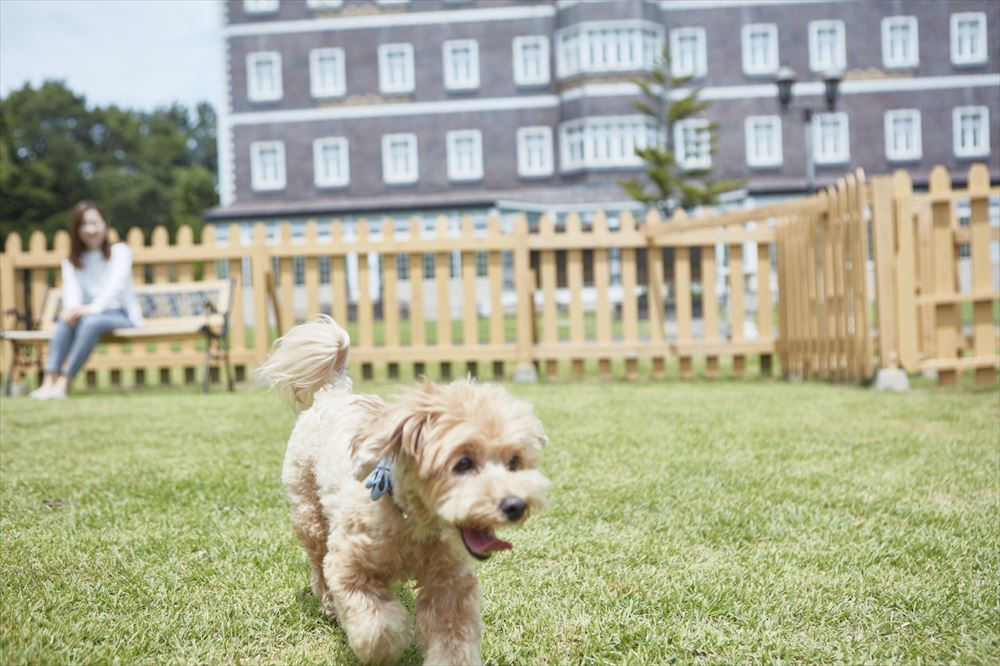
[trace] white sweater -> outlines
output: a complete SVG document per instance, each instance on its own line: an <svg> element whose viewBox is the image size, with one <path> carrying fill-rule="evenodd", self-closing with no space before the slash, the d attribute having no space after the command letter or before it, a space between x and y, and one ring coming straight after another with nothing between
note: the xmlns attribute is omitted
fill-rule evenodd
<svg viewBox="0 0 1000 666"><path fill-rule="evenodd" d="M87 305L96 313L114 309L124 309L133 325L140 326L143 320L140 306L134 294L132 286L132 255L128 245L120 242L112 245L110 259L105 259L100 250L87 251L81 254L81 267L77 268L67 259L62 260L63 308L73 308Z"/></svg>

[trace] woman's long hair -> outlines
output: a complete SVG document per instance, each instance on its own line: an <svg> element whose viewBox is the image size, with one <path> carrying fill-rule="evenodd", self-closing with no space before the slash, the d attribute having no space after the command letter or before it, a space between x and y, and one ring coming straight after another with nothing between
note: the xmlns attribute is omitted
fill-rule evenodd
<svg viewBox="0 0 1000 666"><path fill-rule="evenodd" d="M110 230L105 213L97 203L89 200L83 200L76 204L72 213L69 226L71 244L69 258L70 262L77 268L81 267L81 255L86 249L80 237L79 232L85 213L89 210L96 210L101 216ZM101 248L102 253L105 259L111 258L111 247L108 233L105 238Z"/></svg>

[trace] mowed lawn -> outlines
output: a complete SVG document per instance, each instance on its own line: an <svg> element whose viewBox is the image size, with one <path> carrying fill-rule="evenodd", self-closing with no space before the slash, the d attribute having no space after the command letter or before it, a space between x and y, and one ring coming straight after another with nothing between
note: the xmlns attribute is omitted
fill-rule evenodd
<svg viewBox="0 0 1000 666"><path fill-rule="evenodd" d="M832 663L1000 663L1000 396L995 386L984 390L919 388L901 396L852 387L762 381L512 385L511 390L534 403L552 440L542 467L552 481L550 509L505 535L515 546L478 567L485 587L483 657L492 664ZM278 479L284 445L295 415L274 396L254 391L203 396L184 390L91 394L60 403L0 400L0 664L178 663L354 663L339 627L322 617L308 589L308 567L289 529L288 506ZM404 663L420 663L416 646L404 656ZM385 394L393 386L361 387ZM400 591L412 610L413 592Z"/></svg>

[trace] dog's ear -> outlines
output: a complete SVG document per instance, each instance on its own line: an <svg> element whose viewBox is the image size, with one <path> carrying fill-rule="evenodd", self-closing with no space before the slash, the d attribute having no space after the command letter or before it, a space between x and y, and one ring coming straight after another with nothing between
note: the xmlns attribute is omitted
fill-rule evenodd
<svg viewBox="0 0 1000 666"><path fill-rule="evenodd" d="M423 449L425 431L440 412L434 398L438 393L437 387L426 380L421 387L389 407L377 418L369 432L356 438L352 444L353 474L358 481L365 479L381 459L394 457L401 454L417 457Z"/></svg>

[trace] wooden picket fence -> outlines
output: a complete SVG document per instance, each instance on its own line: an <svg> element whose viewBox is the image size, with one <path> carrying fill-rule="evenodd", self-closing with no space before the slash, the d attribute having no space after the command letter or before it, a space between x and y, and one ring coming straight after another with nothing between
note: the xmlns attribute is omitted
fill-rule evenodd
<svg viewBox="0 0 1000 666"><path fill-rule="evenodd" d="M159 282L228 276L236 281L230 353L240 379L262 362L274 337L311 314L327 311L352 331L352 363L359 375L398 377L403 369L445 377L470 372L485 376L612 377L716 376L774 372L776 355L784 375L847 381L870 380L877 366L935 370L946 384L959 369L974 368L979 381L992 381L998 343L991 312L998 295L991 273L988 198L997 195L981 165L970 172L968 191L950 191L946 171L936 170L929 194L914 194L905 174L868 180L858 170L817 195L763 207L664 220L653 211L640 224L630 215L544 216L530 229L526 216L492 217L479 227L467 216L455 227L442 216L427 230L423 220L308 221L298 238L290 222L281 223L274 238L260 222L245 240L238 224L229 225L221 243L213 226L195 243L190 229L182 228L172 244L161 227L148 239L136 228L125 237L133 252L135 280ZM196 381L202 356L192 344L107 345L87 363L87 382L97 383L99 373L124 386ZM49 284L59 284L59 262L68 252L68 235L61 231L50 248L40 233L32 234L26 249L13 233L0 256L0 311L38 312ZM956 274L962 246L971 247L973 289L962 294ZM957 314L963 302L972 303L974 324L969 342ZM955 201L971 200L970 229L958 225ZM872 290L866 272L874 259L876 279ZM2 316L2 326L15 326L14 317ZM6 364L10 351L4 345L0 362Z"/></svg>
<svg viewBox="0 0 1000 666"><path fill-rule="evenodd" d="M780 327L783 332L780 348L782 366L787 374L800 377L854 381L871 378L873 371L872 337L870 323L870 296L866 276L868 252L868 223L865 218L866 198L864 173L859 169L818 194L811 209L792 210L778 221L778 265L780 300Z"/></svg>
<svg viewBox="0 0 1000 666"><path fill-rule="evenodd" d="M927 193L913 193L911 178L905 171L873 179L870 196L874 224L875 262L878 291L878 351L882 367L901 367L908 372L935 371L941 385L955 384L959 371L974 370L977 383L995 383L1000 342L997 304L1000 300L999 252L991 252L991 245L1000 242L1000 227L990 227L989 201L1000 197L1000 188L990 186L988 169L981 163L969 168L966 189L952 190L951 174L940 165L932 171ZM966 225L958 216L958 204L964 204L970 213Z"/></svg>

